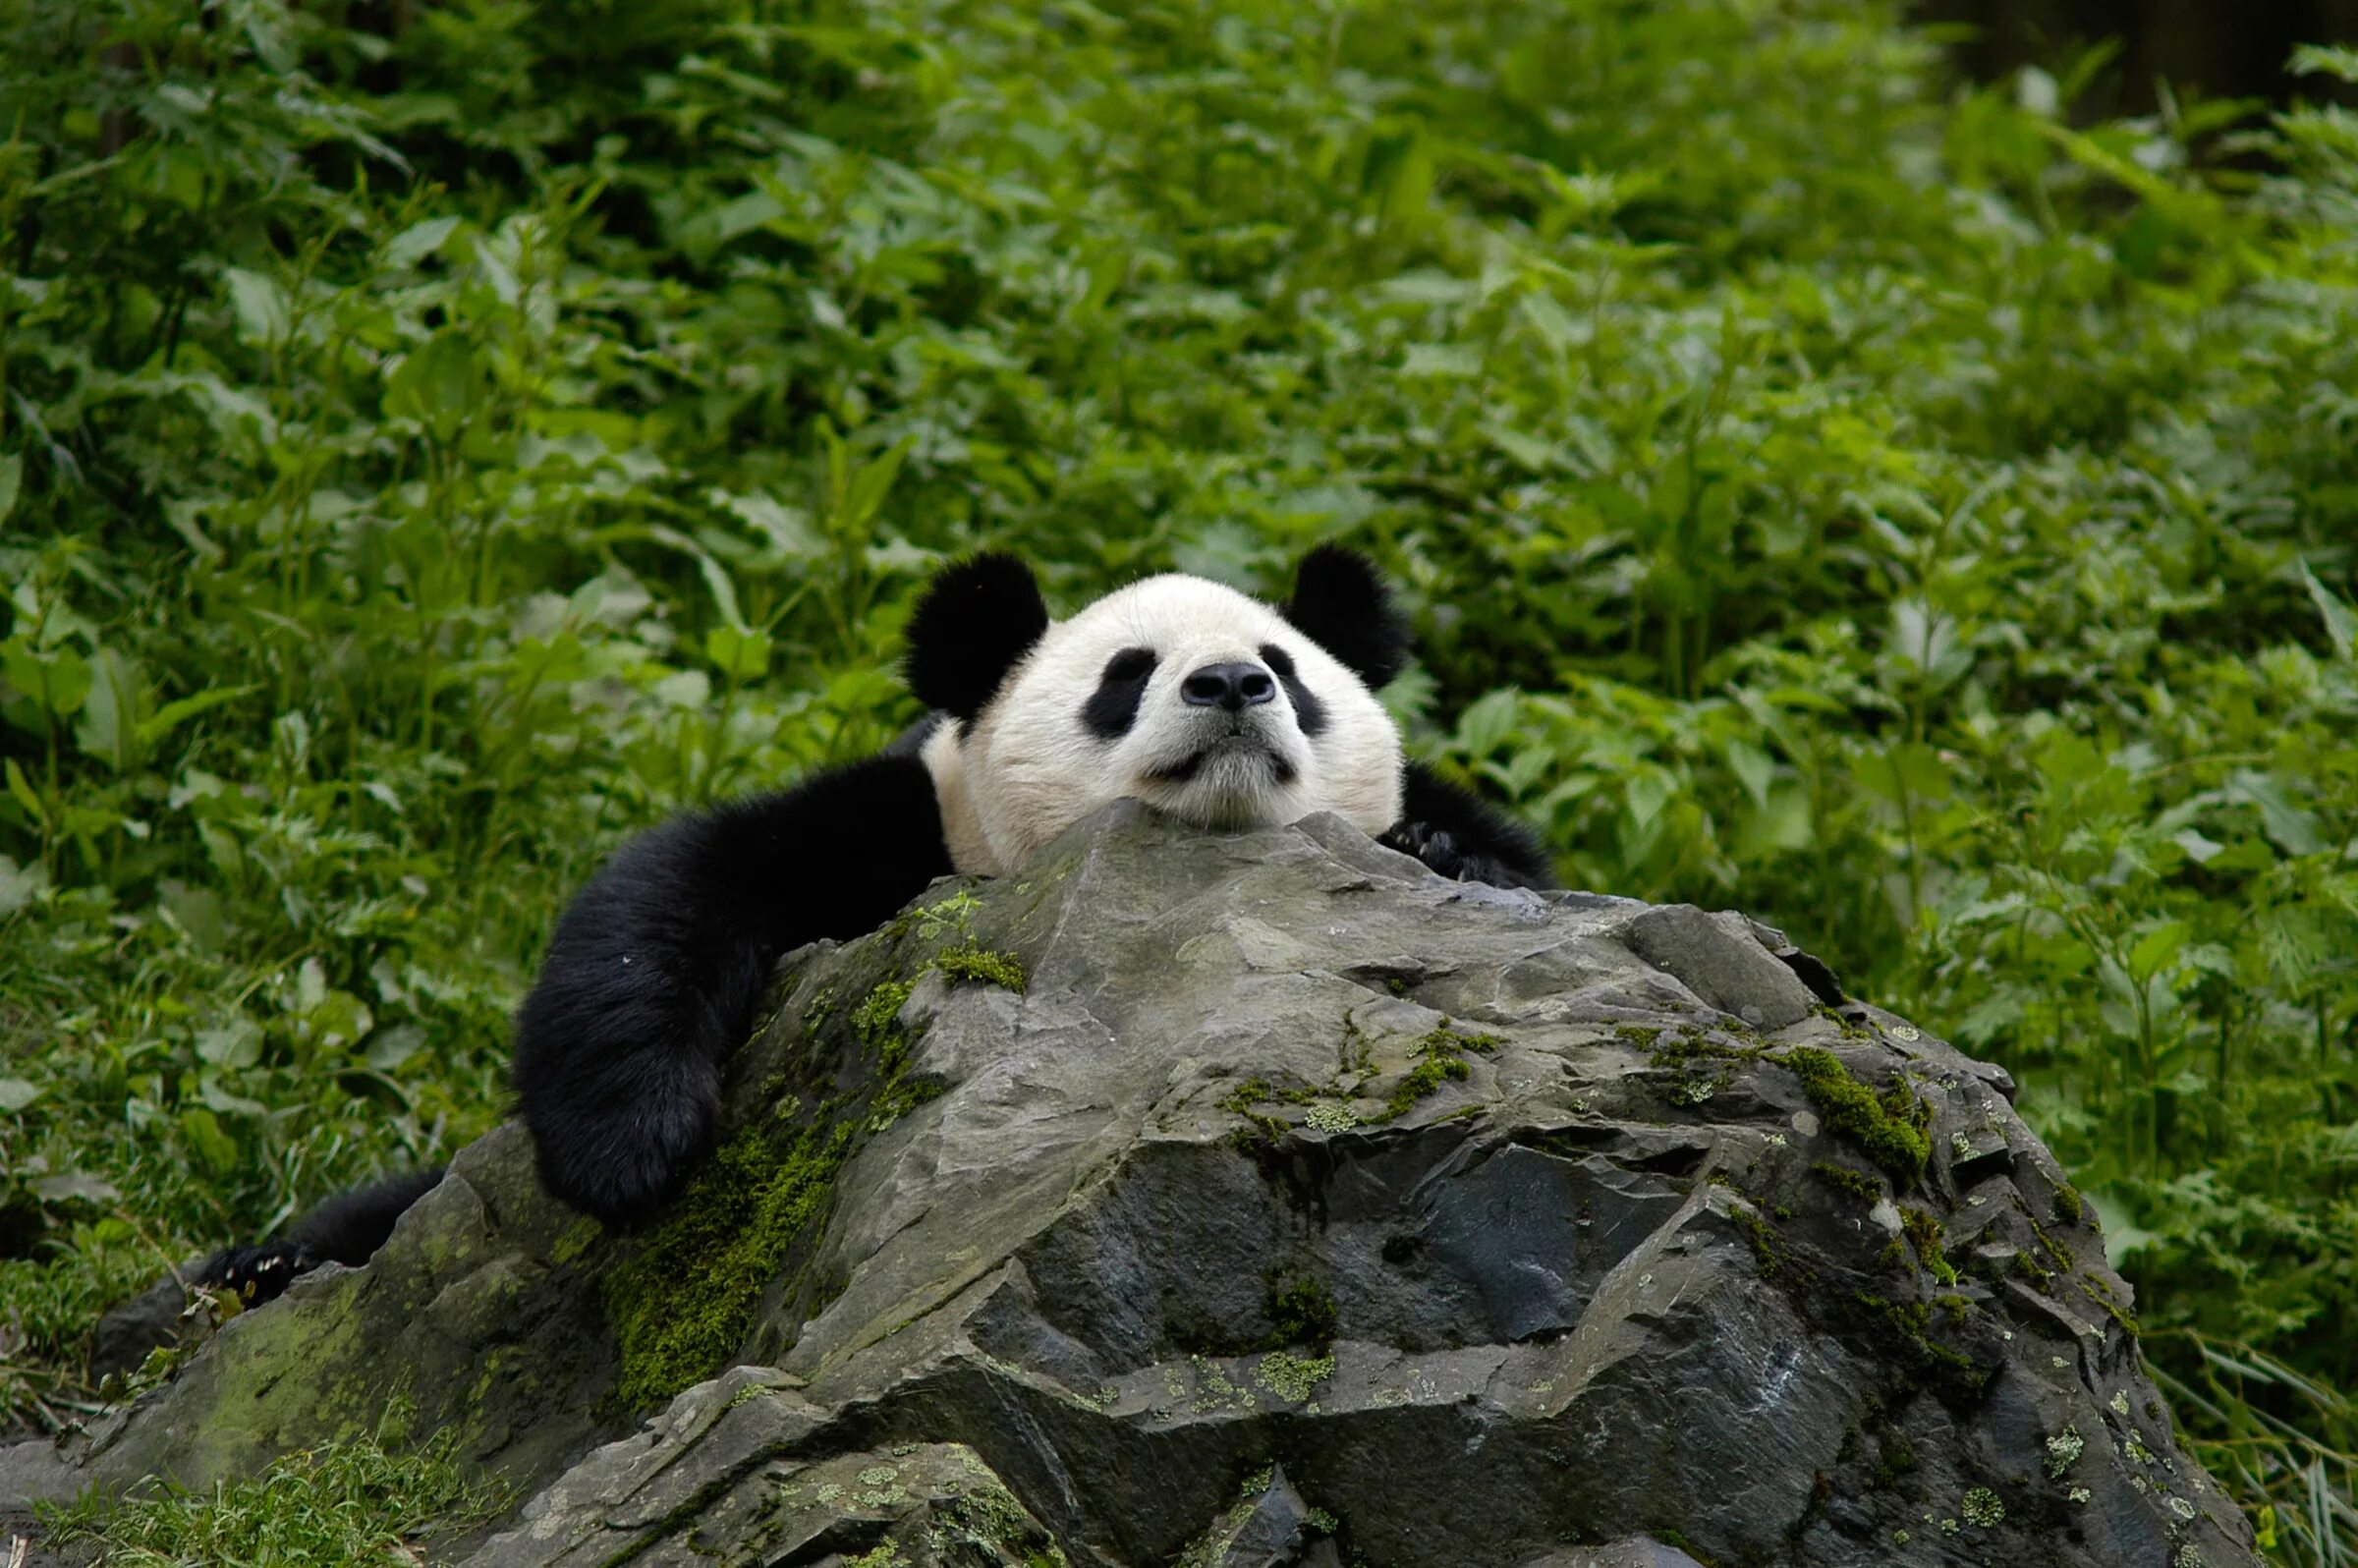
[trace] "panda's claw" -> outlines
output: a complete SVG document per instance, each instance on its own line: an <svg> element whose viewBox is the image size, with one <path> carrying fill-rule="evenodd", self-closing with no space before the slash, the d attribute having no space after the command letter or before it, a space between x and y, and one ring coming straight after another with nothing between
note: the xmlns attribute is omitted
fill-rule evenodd
<svg viewBox="0 0 2358 1568"><path fill-rule="evenodd" d="M1398 824L1376 841L1417 859L1434 873L1450 880L1483 882L1498 886L1523 885L1513 872L1500 859L1468 849L1448 830L1425 821L1409 821Z"/></svg>
<svg viewBox="0 0 2358 1568"><path fill-rule="evenodd" d="M226 1250L208 1259L198 1267L193 1282L200 1287L232 1294L246 1307L257 1306L279 1297L294 1280L314 1265L301 1245L291 1240L279 1240Z"/></svg>
<svg viewBox="0 0 2358 1568"><path fill-rule="evenodd" d="M1437 874L1453 879L1461 878L1465 860L1450 832L1424 821L1405 821L1394 826L1378 839L1378 843L1417 859Z"/></svg>

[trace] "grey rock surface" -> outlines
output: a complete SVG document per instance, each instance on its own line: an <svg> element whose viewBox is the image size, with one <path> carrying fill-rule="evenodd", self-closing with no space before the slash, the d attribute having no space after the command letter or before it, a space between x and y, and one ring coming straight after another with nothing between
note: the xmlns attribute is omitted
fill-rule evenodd
<svg viewBox="0 0 2358 1568"><path fill-rule="evenodd" d="M364 1431L397 1393L515 1487L520 1506L492 1532L439 1548L479 1568L641 1562L1729 1568L1737 1564L2240 1565L2258 1562L2246 1521L2173 1440L2093 1216L2011 1107L2006 1077L1872 1006L1826 1007L1824 970L1742 917L1444 882L1331 817L1221 838L1116 806L1002 880L941 883L883 932L789 957L773 1016L734 1065L723 1154L654 1234L609 1237L539 1193L520 1128L471 1148L365 1270L322 1269L276 1304L232 1319L175 1377L68 1452L9 1469L122 1486L158 1472L199 1485L300 1445Z"/></svg>

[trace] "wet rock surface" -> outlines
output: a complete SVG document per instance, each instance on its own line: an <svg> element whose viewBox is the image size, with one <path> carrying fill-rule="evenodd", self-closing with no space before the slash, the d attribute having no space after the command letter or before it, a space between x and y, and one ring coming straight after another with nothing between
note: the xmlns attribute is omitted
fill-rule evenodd
<svg viewBox="0 0 2358 1568"><path fill-rule="evenodd" d="M278 1303L231 1320L164 1386L67 1450L10 1450L0 1468L21 1492L252 1473L288 1448L366 1431L396 1394L513 1485L519 1506L493 1529L436 1553L488 1568L593 1563L1389 1565L1611 1568L1752 1564L2255 1564L2247 1523L2174 1442L2091 1211L2011 1109L2008 1079L1872 1006L1841 1004L1824 968L1743 917L1443 882L1330 817L1221 839L1117 806L1000 881L942 883L881 933L789 958L772 1017L734 1066L722 1152L672 1216L646 1235L608 1236L539 1193L520 1128L468 1149L365 1270L322 1269Z"/></svg>

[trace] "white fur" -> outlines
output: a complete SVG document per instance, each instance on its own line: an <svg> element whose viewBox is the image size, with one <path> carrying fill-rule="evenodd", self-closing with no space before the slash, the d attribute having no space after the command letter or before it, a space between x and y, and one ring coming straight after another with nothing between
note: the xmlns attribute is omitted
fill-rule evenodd
<svg viewBox="0 0 2358 1568"><path fill-rule="evenodd" d="M960 871L1004 875L1076 821L1127 796L1207 828L1233 830L1289 822L1320 812L1335 811L1374 836L1394 825L1402 806L1402 755L1396 727L1360 679L1267 606L1221 585L1187 576L1165 574L1127 587L1051 625L960 739L955 723L943 723L922 753L934 781L952 861ZM1273 643L1291 655L1298 679L1324 707L1328 724L1316 739L1302 733L1282 683L1274 700L1235 714L1182 702L1179 683L1205 665L1238 660L1265 667L1260 648ZM1109 741L1089 732L1081 715L1112 655L1131 646L1151 649L1157 659L1130 732ZM1154 777L1217 741L1226 743L1184 783ZM1292 764L1291 782L1277 783L1276 757Z"/></svg>

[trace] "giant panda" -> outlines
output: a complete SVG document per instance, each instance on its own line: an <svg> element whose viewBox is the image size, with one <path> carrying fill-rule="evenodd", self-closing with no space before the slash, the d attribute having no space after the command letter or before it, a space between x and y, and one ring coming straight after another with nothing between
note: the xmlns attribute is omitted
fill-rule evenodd
<svg viewBox="0 0 2358 1568"><path fill-rule="evenodd" d="M1052 621L1030 567L1006 554L981 554L941 570L922 593L907 630L906 677L931 713L877 756L815 774L788 789L683 815L624 846L577 895L560 920L517 1024L513 1081L545 1187L572 1207L625 1226L659 1212L712 1143L726 1058L746 1036L775 958L799 944L871 930L942 874L1010 872L1074 822L1126 796L1211 831L1241 831L1332 811L1442 875L1521 888L1553 886L1545 859L1528 830L1403 755L1396 726L1373 694L1404 666L1408 633L1376 570L1359 554L1322 545L1300 561L1291 597L1275 606L1192 575L1151 576ZM321 1260L364 1261L428 1174L335 1199L280 1240L216 1256L204 1276L255 1302Z"/></svg>

